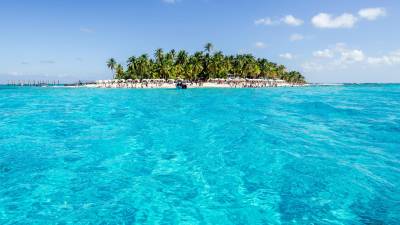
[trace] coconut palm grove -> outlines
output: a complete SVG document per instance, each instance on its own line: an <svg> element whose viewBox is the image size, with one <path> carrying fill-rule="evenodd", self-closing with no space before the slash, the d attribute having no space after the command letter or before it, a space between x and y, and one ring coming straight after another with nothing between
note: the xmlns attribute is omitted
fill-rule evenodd
<svg viewBox="0 0 400 225"><path fill-rule="evenodd" d="M225 55L220 51L213 52L213 44L207 43L204 47L204 51L198 51L191 55L185 50L177 51L173 49L167 52L160 48L156 50L153 57L149 57L148 53L138 57L134 56L128 58L126 68L121 64L116 62L115 58L111 58L107 61L107 65L114 73L114 79L180 79L194 81L204 81L210 79L222 78L223 79L229 76L252 79L281 79L291 83L296 83L300 84L305 83L305 78L299 71L288 71L284 65L280 65L269 61L263 58L256 58L250 54Z"/></svg>

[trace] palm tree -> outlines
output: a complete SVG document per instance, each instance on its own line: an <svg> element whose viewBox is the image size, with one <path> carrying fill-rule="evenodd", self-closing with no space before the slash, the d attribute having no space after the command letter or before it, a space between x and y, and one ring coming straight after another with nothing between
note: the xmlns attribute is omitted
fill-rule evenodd
<svg viewBox="0 0 400 225"><path fill-rule="evenodd" d="M107 62L107 66L110 70L111 68L111 70L113 73L116 68L117 64L115 59L114 58L110 58ZM116 75L113 75L113 80L115 76Z"/></svg>
<svg viewBox="0 0 400 225"><path fill-rule="evenodd" d="M163 62L162 67L163 73L165 77L166 80L176 78L176 74L174 68L175 70L174 66L175 60L175 54L172 50L165 55L165 59Z"/></svg>
<svg viewBox="0 0 400 225"><path fill-rule="evenodd" d="M234 57L233 56L232 63L232 74L234 74L236 76L243 77L243 69L245 64L244 57L243 55L238 55Z"/></svg>
<svg viewBox="0 0 400 225"><path fill-rule="evenodd" d="M154 55L155 59L155 63L154 68L156 74L158 74L158 78L165 78L166 74L164 58L164 52L162 48L158 48L155 52Z"/></svg>
<svg viewBox="0 0 400 225"><path fill-rule="evenodd" d="M171 51L169 52L173 59L175 60L176 52L176 50L175 49L171 49L173 50L169 50Z"/></svg>
<svg viewBox="0 0 400 225"><path fill-rule="evenodd" d="M193 80L198 80L199 78L200 73L203 71L203 62L201 60L202 58L195 54L194 56L190 57L189 61L190 69L190 79Z"/></svg>
<svg viewBox="0 0 400 225"><path fill-rule="evenodd" d="M137 73L139 77L141 80L148 77L150 74L150 68L151 64L149 58L147 54L142 54L137 60Z"/></svg>
<svg viewBox="0 0 400 225"><path fill-rule="evenodd" d="M189 76L188 68L187 66L189 58L188 59L188 54L186 51L182 50L180 51L179 51L176 57L175 63L174 67L175 66L176 77L180 78L184 78L188 80Z"/></svg>
<svg viewBox="0 0 400 225"><path fill-rule="evenodd" d="M188 61L188 53L184 50L182 50L178 52L176 59L176 64L186 64Z"/></svg>
<svg viewBox="0 0 400 225"><path fill-rule="evenodd" d="M127 69L126 74L128 79L136 79L138 75L137 74L136 67L137 62L137 58L134 56L130 57L127 61Z"/></svg>
<svg viewBox="0 0 400 225"><path fill-rule="evenodd" d="M241 60L240 60L243 64L242 70L242 74L244 78L257 78L260 73L260 68L258 63L254 57L254 56L250 54L246 54L246 55L241 56Z"/></svg>
<svg viewBox="0 0 400 225"><path fill-rule="evenodd" d="M276 69L279 79L283 79L284 75L287 71L286 67L283 65L279 65Z"/></svg>
<svg viewBox="0 0 400 225"><path fill-rule="evenodd" d="M260 68L260 76L263 78L268 79L269 71L269 64L268 60L264 59L258 59L258 64Z"/></svg>
<svg viewBox="0 0 400 225"><path fill-rule="evenodd" d="M207 43L206 44L204 48L206 52L210 53L211 52L213 48L213 44L209 42Z"/></svg>
<svg viewBox="0 0 400 225"><path fill-rule="evenodd" d="M287 72L287 76L285 80L292 83L299 84L304 84L305 82L305 80L303 76L297 71L292 71L288 73Z"/></svg>
<svg viewBox="0 0 400 225"><path fill-rule="evenodd" d="M268 64L267 71L268 77L273 78L271 79L276 79L278 78L277 65L277 64L270 62Z"/></svg>
<svg viewBox="0 0 400 225"><path fill-rule="evenodd" d="M211 59L210 54L213 49L213 44L211 43L206 43L205 47L204 48L206 52L206 53L203 59L203 70L201 74L201 78L206 80L207 79L210 77L214 77L212 70L210 67Z"/></svg>
<svg viewBox="0 0 400 225"><path fill-rule="evenodd" d="M115 74L117 79L122 79L124 78L124 74L125 74L123 66L121 64L117 64L115 68Z"/></svg>
<svg viewBox="0 0 400 225"><path fill-rule="evenodd" d="M216 52L210 60L209 67L210 74L209 76L213 78L225 78L227 75L229 71L229 65L222 52Z"/></svg>
<svg viewBox="0 0 400 225"><path fill-rule="evenodd" d="M159 63L162 61L164 55L163 50L162 48L158 48L155 52L154 57L155 55L156 62Z"/></svg>

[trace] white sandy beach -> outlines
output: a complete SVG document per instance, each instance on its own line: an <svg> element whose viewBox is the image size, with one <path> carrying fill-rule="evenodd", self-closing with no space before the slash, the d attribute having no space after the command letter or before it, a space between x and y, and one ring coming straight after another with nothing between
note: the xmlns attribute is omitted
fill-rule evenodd
<svg viewBox="0 0 400 225"><path fill-rule="evenodd" d="M184 82L187 86L187 88L258 88L279 87L283 87L304 86L304 84L289 83L283 80L261 79L211 79L206 82L189 82L191 81ZM174 80L151 79L137 80L133 80L116 79L112 80L99 80L92 84L88 84L84 87L95 88L130 88L134 89L151 88L156 88L171 89L176 88L176 81Z"/></svg>

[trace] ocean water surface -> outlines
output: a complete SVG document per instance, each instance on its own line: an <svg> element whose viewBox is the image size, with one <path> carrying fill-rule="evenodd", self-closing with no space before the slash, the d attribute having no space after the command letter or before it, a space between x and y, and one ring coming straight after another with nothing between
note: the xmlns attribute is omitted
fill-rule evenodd
<svg viewBox="0 0 400 225"><path fill-rule="evenodd" d="M18 88L0 87L0 224L400 224L400 85L345 85L340 86L260 89L125 90L120 89Z"/></svg>

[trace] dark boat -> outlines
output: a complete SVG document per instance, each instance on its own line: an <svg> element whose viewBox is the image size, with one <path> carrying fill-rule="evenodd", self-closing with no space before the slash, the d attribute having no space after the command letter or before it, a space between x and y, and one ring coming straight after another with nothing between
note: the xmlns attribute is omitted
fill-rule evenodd
<svg viewBox="0 0 400 225"><path fill-rule="evenodd" d="M181 81L178 81L176 85L176 88L179 89L187 89L187 85Z"/></svg>

